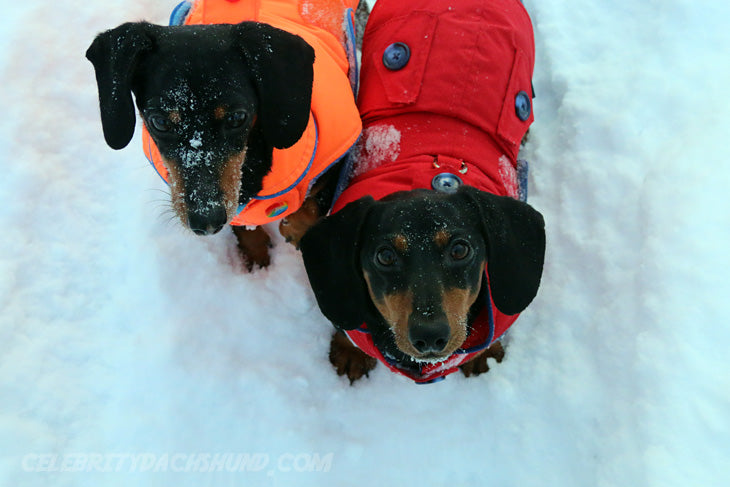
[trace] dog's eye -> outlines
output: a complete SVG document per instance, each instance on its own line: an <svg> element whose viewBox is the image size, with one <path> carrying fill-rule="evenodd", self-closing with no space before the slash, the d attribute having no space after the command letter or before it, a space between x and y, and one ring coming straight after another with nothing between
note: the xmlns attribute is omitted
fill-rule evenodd
<svg viewBox="0 0 730 487"><path fill-rule="evenodd" d="M237 111L226 114L225 119L226 126L229 128L239 128L244 125L247 119L247 113L243 111Z"/></svg>
<svg viewBox="0 0 730 487"><path fill-rule="evenodd" d="M149 124L156 130L160 132L165 132L169 131L172 127L172 122L168 118L158 115L153 115L148 118Z"/></svg>
<svg viewBox="0 0 730 487"><path fill-rule="evenodd" d="M462 260L469 256L471 250L469 245L465 242L461 241L456 241L452 246L450 250L450 255L452 259L457 260Z"/></svg>
<svg viewBox="0 0 730 487"><path fill-rule="evenodd" d="M377 251L376 256L376 261L382 266L388 267L392 266L396 263L397 259L397 255L391 248L387 247L383 247Z"/></svg>

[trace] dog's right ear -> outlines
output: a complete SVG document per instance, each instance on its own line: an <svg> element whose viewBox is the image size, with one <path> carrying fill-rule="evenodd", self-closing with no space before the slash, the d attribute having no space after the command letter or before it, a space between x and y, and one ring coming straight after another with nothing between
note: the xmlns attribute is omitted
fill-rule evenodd
<svg viewBox="0 0 730 487"><path fill-rule="evenodd" d="M258 116L263 129L263 135L269 145L279 149L290 147L298 141L304 132L309 121L314 74L313 67L315 53L313 48L300 37L269 25L255 22L243 22L234 26L237 41L252 72L253 78L260 100L260 108Z"/></svg>
<svg viewBox="0 0 730 487"><path fill-rule="evenodd" d="M152 48L152 41L146 32L147 23L125 23L114 29L99 34L86 52L86 57L94 66L98 88L101 117L104 136L107 143L112 149L120 149L128 145L133 135L135 126L135 113L131 90L131 82L140 54Z"/></svg>
<svg viewBox="0 0 730 487"><path fill-rule="evenodd" d="M340 211L322 220L307 231L302 240L300 247L308 277L321 311L333 324L338 330L351 330L359 327L368 320L370 313L369 296L363 276L359 258L361 233L364 222L374 202L373 197L364 197L347 205Z"/></svg>

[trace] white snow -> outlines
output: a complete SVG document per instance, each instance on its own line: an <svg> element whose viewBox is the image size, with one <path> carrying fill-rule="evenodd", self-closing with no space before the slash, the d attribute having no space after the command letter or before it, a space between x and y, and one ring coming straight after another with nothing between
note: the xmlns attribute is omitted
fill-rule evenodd
<svg viewBox="0 0 730 487"><path fill-rule="evenodd" d="M730 130L726 93L730 80L730 8L727 3L677 0L592 2L526 1L536 29L535 122L526 152L531 168L529 201L545 215L548 235L547 262L540 294L511 331L506 358L486 375L468 379L455 375L436 385L416 386L380 366L355 386L336 376L326 358L331 328L317 309L297 252L277 237L271 268L250 274L240 271L231 232L201 239L185 231L165 211L169 206L162 182L144 159L138 130L129 148L114 152L103 143L92 67L82 55L96 33L124 22L143 18L164 23L177 1L57 2L4 2L0 27L2 171L0 175L0 480L1 486L451 486L730 486L730 285L730 178L726 142Z"/></svg>
<svg viewBox="0 0 730 487"><path fill-rule="evenodd" d="M192 149L198 149L203 145L202 138L202 134L196 132L195 136L189 140L189 143Z"/></svg>

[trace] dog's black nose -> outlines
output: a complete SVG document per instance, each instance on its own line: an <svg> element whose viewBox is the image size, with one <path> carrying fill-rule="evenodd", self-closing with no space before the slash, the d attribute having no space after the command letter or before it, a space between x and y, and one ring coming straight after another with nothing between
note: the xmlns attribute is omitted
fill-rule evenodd
<svg viewBox="0 0 730 487"><path fill-rule="evenodd" d="M188 220L189 228L197 235L211 235L220 231L225 225L227 221L227 215L223 206L215 207L205 212L190 212L188 215Z"/></svg>
<svg viewBox="0 0 730 487"><path fill-rule="evenodd" d="M421 353L437 353L442 351L445 347L449 340L450 334L450 328L447 322L438 320L426 323L413 324L408 328L409 339L413 346Z"/></svg>

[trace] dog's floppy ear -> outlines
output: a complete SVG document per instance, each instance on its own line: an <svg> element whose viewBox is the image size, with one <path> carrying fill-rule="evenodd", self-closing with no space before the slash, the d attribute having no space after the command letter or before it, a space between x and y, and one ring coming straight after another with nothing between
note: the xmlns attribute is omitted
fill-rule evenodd
<svg viewBox="0 0 730 487"><path fill-rule="evenodd" d="M127 23L98 35L86 52L86 57L94 66L98 88L101 117L104 136L108 145L114 149L124 148L130 141L133 135L135 126L135 113L131 90L131 82L140 54L152 48L152 41L145 33L146 23Z"/></svg>
<svg viewBox="0 0 730 487"><path fill-rule="evenodd" d="M300 37L268 25L254 22L244 22L234 26L236 39L253 74L253 78L260 100L258 119L262 125L264 137L271 146L281 149L289 147L298 141L306 128L309 118L313 81L314 49Z"/></svg>
<svg viewBox="0 0 730 487"><path fill-rule="evenodd" d="M340 211L324 219L308 230L301 241L302 256L309 280L322 313L340 330L351 330L357 328L367 321L370 314L370 300L360 263L360 244L362 227L369 211L374 203L373 197L364 197L347 205Z"/></svg>
<svg viewBox="0 0 730 487"><path fill-rule="evenodd" d="M536 295L540 283L543 267L545 248L544 220L541 214L527 204L509 197L496 196L470 187L462 187L457 194L462 195L472 201L476 206L487 246L487 262L490 287L495 305L502 312L509 315L517 314L526 308Z"/></svg>

